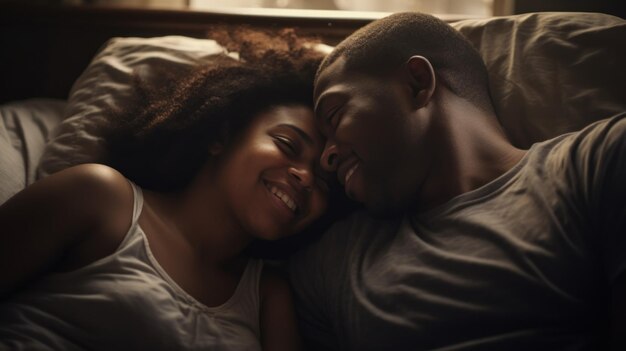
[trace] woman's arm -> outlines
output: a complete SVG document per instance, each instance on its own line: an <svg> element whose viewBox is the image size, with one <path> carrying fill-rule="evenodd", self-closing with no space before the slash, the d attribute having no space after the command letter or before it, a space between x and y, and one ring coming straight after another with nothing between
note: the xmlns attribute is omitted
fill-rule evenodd
<svg viewBox="0 0 626 351"><path fill-rule="evenodd" d="M92 164L73 167L57 173L37 182L20 192L0 206L0 298L6 296L31 280L53 269L59 262L77 260L67 255L85 256L81 250L94 245L84 245L89 241L97 240L107 246L102 234L109 233L123 223L127 226L132 216L132 201L128 201L129 191L132 199L132 189L120 174L105 166ZM121 211L129 211L128 216L120 216ZM127 206L120 205L130 202ZM79 257L84 260L89 257Z"/></svg>
<svg viewBox="0 0 626 351"><path fill-rule="evenodd" d="M260 319L261 323L261 338L263 350L267 351L288 350L302 350L302 346L300 337L297 326L291 290L286 278L282 276L279 272L266 265L264 268L261 280L261 315Z"/></svg>

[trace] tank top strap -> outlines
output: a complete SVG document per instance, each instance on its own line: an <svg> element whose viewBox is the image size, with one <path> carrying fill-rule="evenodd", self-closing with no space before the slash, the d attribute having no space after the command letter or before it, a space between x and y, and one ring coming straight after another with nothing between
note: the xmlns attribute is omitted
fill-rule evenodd
<svg viewBox="0 0 626 351"><path fill-rule="evenodd" d="M254 291L258 291L259 286L262 272L263 268L263 260L259 259L251 258L249 260L248 266L245 273L244 280L249 284L249 288Z"/></svg>
<svg viewBox="0 0 626 351"><path fill-rule="evenodd" d="M258 316L258 311L260 304L260 289L259 291L261 277L263 266L263 261L259 259L250 258L244 271L237 288L229 303L230 307L238 311L241 315L252 316Z"/></svg>
<svg viewBox="0 0 626 351"><path fill-rule="evenodd" d="M131 224L124 238L118 247L116 251L126 247L139 235L141 238L141 232L138 228L138 220L141 214L143 207L144 200L143 195L142 189L131 181L129 179L128 181L133 191L133 208L132 219Z"/></svg>
<svg viewBox="0 0 626 351"><path fill-rule="evenodd" d="M141 214L143 206L143 202L144 202L142 189L133 182L130 180L128 180L133 190L134 197L134 201L132 219L132 223L131 228L136 223L138 219Z"/></svg>

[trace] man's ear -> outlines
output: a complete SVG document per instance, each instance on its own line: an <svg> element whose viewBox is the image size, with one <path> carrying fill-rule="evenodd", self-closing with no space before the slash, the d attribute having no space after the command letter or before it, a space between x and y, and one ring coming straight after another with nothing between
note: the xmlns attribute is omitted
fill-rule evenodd
<svg viewBox="0 0 626 351"><path fill-rule="evenodd" d="M430 101L434 92L436 84L436 78L434 70L429 60L422 56L417 55L410 57L406 63L406 67L408 72L409 83L412 91L414 100L416 107L420 108L426 106Z"/></svg>

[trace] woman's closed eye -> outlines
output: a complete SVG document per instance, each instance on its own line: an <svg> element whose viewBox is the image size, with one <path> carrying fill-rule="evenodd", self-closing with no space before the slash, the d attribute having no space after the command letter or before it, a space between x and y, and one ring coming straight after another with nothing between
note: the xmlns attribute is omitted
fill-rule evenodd
<svg viewBox="0 0 626 351"><path fill-rule="evenodd" d="M286 154L291 157L297 156L299 154L300 150L300 149L296 142L285 136L279 136L274 136L275 142L280 149Z"/></svg>

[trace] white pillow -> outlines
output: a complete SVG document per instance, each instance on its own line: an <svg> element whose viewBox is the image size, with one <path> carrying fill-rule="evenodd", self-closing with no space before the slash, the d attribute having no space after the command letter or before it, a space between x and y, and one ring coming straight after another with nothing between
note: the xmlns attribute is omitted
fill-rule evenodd
<svg viewBox="0 0 626 351"><path fill-rule="evenodd" d="M64 112L65 119L56 130L53 139L47 145L41 158L38 170L38 177L42 177L71 166L83 163L102 162L105 151L100 127L105 123L108 116L107 111L122 108L133 101L133 71L149 85L159 86L159 73L166 71L172 75L188 73L190 69L210 61L213 56L222 53L226 53L225 49L213 40L176 36L166 36L151 38L113 38L106 43L74 84L70 92L67 106Z"/></svg>
<svg viewBox="0 0 626 351"><path fill-rule="evenodd" d="M626 110L626 68L626 21L617 17L596 13L536 13L479 20L465 20L452 24L470 40L481 53L490 75L491 92L500 121L514 145L527 149L534 142L548 139L563 133L577 130L594 121L606 118Z"/></svg>

